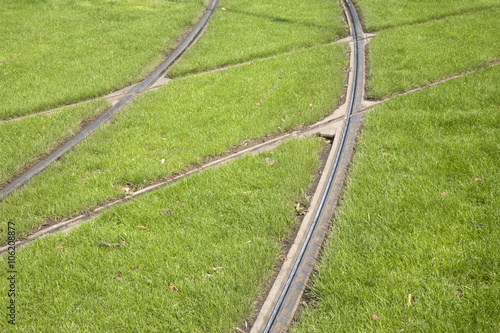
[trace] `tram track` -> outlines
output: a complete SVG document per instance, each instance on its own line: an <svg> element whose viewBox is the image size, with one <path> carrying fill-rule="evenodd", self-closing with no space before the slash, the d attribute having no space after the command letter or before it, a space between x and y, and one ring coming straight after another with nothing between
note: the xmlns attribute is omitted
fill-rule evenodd
<svg viewBox="0 0 500 333"><path fill-rule="evenodd" d="M123 197L112 200L102 205L97 206L81 214L65 219L54 224L43 226L32 233L17 241L16 247L21 247L26 244L38 239L57 232L67 232L77 225L84 222L106 210L115 206L131 200L162 187L179 181L196 173L225 164L249 154L256 154L274 149L279 145L286 140L303 138L313 136L319 136L327 138L333 138L339 134L342 124L345 120L345 115L342 115L344 107L342 106L337 109L329 116L318 122L304 128L270 138L266 139L261 142L245 143L233 152L208 161L197 167L191 167L184 171L177 174L155 182L138 190L130 193ZM4 246L0 248L0 254L4 253L9 246Z"/></svg>
<svg viewBox="0 0 500 333"><path fill-rule="evenodd" d="M345 105L326 118L306 128L272 138L248 148L241 148L237 152L211 161L199 167L192 168L181 174L154 183L124 197L95 208L89 212L61 222L39 231L18 242L20 246L55 232L67 232L79 224L107 209L124 202L212 167L221 165L247 154L255 154L273 148L285 140L307 136L316 135L334 138L334 142L317 192L312 200L312 204L301 228L275 283L277 287L273 287L252 328L252 332L279 332L286 331L293 319L310 275L314 267L314 261L318 254L328 231L331 217L339 200L349 161L354 148L356 134L360 127L365 113L372 105L387 101L385 100L370 104L363 100L364 82L364 46L370 38L363 33L355 8L350 0L343 0L352 33L351 42L352 47L351 72L348 93L349 97ZM141 88L135 86L124 90L122 94L117 94L117 104L125 97L134 96L155 86L156 80L145 85ZM434 83L423 88L413 90L405 93L417 91L438 84ZM6 252L6 246L0 249L0 254Z"/></svg>
<svg viewBox="0 0 500 333"><path fill-rule="evenodd" d="M147 90L163 77L168 67L174 63L183 53L198 37L203 31L213 13L217 7L219 0L211 0L211 1L204 14L194 28L183 40L164 62L152 73L142 81L130 87L125 88L125 92L115 97L116 101L113 106L94 121L77 133L70 139L26 171L11 181L0 190L0 201L13 191L21 186L37 174L42 171L59 158L103 124L107 122L118 112L128 105L139 95Z"/></svg>
<svg viewBox="0 0 500 333"><path fill-rule="evenodd" d="M346 116L342 115L344 107L340 107L330 115L316 123L270 139L266 139L266 141L247 149L243 145L236 149L236 153L213 160L206 163L199 167L193 168L188 168L186 172L163 180L158 181L135 192L90 209L84 213L56 223L50 222L49 225L43 225L34 232L19 239L18 246L21 246L34 240L44 236L55 232L67 230L106 209L122 202L126 201L153 190L160 186L166 185L179 180L190 175L204 170L208 168L222 164L251 152L258 152L274 148L281 142L288 139L316 135L323 135L327 137L333 137L339 122L343 121ZM164 78L164 74L168 64L174 61L182 52L177 51L178 54L173 54L146 80L134 86L124 88L121 90L113 93L119 102L113 107L116 108L121 104L127 103L122 98L133 98L139 93L152 89ZM61 147L53 154L36 165L30 170L5 187L0 192L0 201L7 195L17 187L23 185L18 181L24 178L26 181L37 173L35 168L40 168L39 172L51 163L48 159L51 158L55 160L63 154L59 151L65 147ZM194 41L204 28L209 17L208 12L205 14L206 20L202 19L198 25L201 29L196 29L189 35L195 38L188 37L183 43L186 47ZM218 1L213 0L208 11L213 12ZM6 248L0 248L0 253L4 252ZM186 49L181 46L179 49ZM59 155L57 158L53 155ZM106 114L110 114L109 110Z"/></svg>
<svg viewBox="0 0 500 333"><path fill-rule="evenodd" d="M169 184L209 168L224 164L239 157L272 149L285 140L314 135L335 138L315 195L312 199L309 211L305 218L283 266L252 328L252 332L278 332L286 330L290 323L296 310L313 266L314 259L318 254L329 226L329 221L338 200L354 143L356 133L360 127L365 107L363 103L364 55L363 50L365 39L358 19L352 3L348 0L344 3L352 32L351 49L351 67L347 95L351 97L340 107L323 120L302 129L276 137L246 149L242 148L234 153L209 162L199 167L191 169L183 173L155 183L80 215L46 227L18 241L17 246L19 247L53 233L69 231L79 224L112 207ZM138 93L154 84L155 80L147 80L140 85L129 89L126 94L115 106L124 105ZM8 250L8 245L0 248L0 254ZM159 68L153 75L160 76L163 70Z"/></svg>
<svg viewBox="0 0 500 333"><path fill-rule="evenodd" d="M366 38L362 30L360 21L355 8L350 0L342 0L351 30L352 42L351 62L352 70L352 79L349 85L351 89L348 107L340 139L334 142L316 193L313 198L309 212L305 217L294 243L287 255L287 259L276 279L262 307L250 332L283 332L287 330L295 314L320 249L330 225L330 220L339 198L350 158L353 151L356 134L360 127L363 115L359 110L363 109L364 73L364 47Z"/></svg>
<svg viewBox="0 0 500 333"><path fill-rule="evenodd" d="M360 34L355 34L350 43L352 45L351 68L348 87L346 95L352 96L347 101L328 116L314 124L255 144L248 148L242 147L233 153L210 161L198 167L192 168L182 173L154 183L123 197L94 208L84 213L42 228L18 241L16 246L21 247L38 239L57 232L68 232L76 226L99 214L105 210L150 192L158 188L178 181L195 173L224 164L248 154L254 154L273 149L285 140L316 135L335 139L327 162L327 166L332 164L335 150L339 156L346 147L351 150L355 134L361 123L364 113L358 111L362 108L362 86L357 83L363 75L357 68L359 62L358 58L363 59L356 50L356 46L364 40L359 38ZM145 81L140 84L121 91L122 96L113 108L121 107L125 105L139 93L153 86L163 75L164 71L168 66L167 61ZM335 169L341 168L345 174L347 163L343 162L337 156ZM342 137L343 146L339 150L337 137ZM8 246L0 247L0 255L8 250ZM340 191L340 184L335 181L336 191ZM317 193L311 202L313 207L316 203ZM0 199L22 184L21 182L18 186L14 187L6 193ZM320 187L324 185L325 181L321 180ZM106 119L98 124L103 124L112 114ZM287 261L283 267L285 268L290 261ZM311 219L306 215L305 221ZM26 181L37 173L33 173ZM303 235L303 231L299 231L299 235ZM359 112L353 116L353 111ZM349 129L354 129L347 135ZM6 186L1 192L6 192ZM254 330L259 326L254 325ZM38 166L46 160L42 160ZM26 177L26 174L18 178ZM348 146L344 142L349 142ZM327 171L322 174L327 175ZM330 205L330 210L334 207ZM109 110L106 115L110 114Z"/></svg>

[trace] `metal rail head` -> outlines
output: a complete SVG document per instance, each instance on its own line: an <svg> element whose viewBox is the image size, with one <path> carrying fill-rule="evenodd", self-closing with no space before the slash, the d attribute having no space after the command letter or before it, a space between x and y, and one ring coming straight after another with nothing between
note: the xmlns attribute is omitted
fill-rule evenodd
<svg viewBox="0 0 500 333"><path fill-rule="evenodd" d="M327 185L323 193L317 210L304 242L290 273L263 331L264 333L273 332L277 329L277 323L291 291L294 286L296 279L301 267L304 263L305 254L310 247L311 240L324 211L325 206L328 200L332 189L333 183L338 171L339 165L345 145L347 135L349 131L351 116L357 99L362 97L362 84L359 84L360 79L359 74L359 68L362 61L363 54L359 52L360 46L359 35L362 35L361 24L355 8L350 0L344 0L345 6L347 10L349 18L353 40L354 57L353 84L344 128L339 146L332 169L329 175Z"/></svg>

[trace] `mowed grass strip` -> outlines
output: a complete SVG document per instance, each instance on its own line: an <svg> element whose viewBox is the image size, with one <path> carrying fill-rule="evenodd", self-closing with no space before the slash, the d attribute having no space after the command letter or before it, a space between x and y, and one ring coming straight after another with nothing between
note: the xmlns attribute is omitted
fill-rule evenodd
<svg viewBox="0 0 500 333"><path fill-rule="evenodd" d="M54 111L54 113L29 117L15 121L0 123L0 155L2 159L0 166L0 186L6 181L18 172L29 165L38 158L55 148L60 142L74 135L74 131L77 131L83 122L95 116L104 110L110 104L103 100L100 100L62 109Z"/></svg>
<svg viewBox="0 0 500 333"><path fill-rule="evenodd" d="M110 332L124 331L131 332L228 332L235 329L252 310L252 306L267 278L271 275L281 250L281 242L295 225L294 201L302 200L313 179L313 174L318 165L318 153L324 143L321 138L287 141L274 151L254 156L249 156L222 167L204 172L125 204L113 208L67 234L54 235L40 240L17 252L16 301L18 312L16 327L19 331ZM0 271L0 292L7 296L8 285L6 269ZM4 331L10 325L3 319L0 324ZM4 255L0 264L7 265Z"/></svg>
<svg viewBox="0 0 500 333"><path fill-rule="evenodd" d="M15 221L19 237L49 219L59 220L126 194L124 188L133 190L216 156L225 153L230 149L247 141L281 133L301 125L310 123L321 118L332 110L340 99L345 82L343 72L346 66L347 46L335 44L302 51L218 72L175 80L161 89L147 93L115 117L113 123L103 127L22 188L4 199L0 204L0 226ZM6 233L0 233L0 241L6 241Z"/></svg>
<svg viewBox="0 0 500 333"><path fill-rule="evenodd" d="M417 25L382 31L371 41L368 48L370 61L369 76L367 88L369 97L377 99L396 93L403 92L411 88L423 85L456 74L472 69L476 69L500 58L500 40L496 23L500 20L500 8L475 13L451 17L444 20Z"/></svg>
<svg viewBox="0 0 500 333"><path fill-rule="evenodd" d="M311 0L306 3L298 0L283 1L271 0L242 0L226 1L222 0L219 6L203 36L183 55L182 59L169 70L169 76L176 77L192 73L200 72L222 66L240 63L258 58L271 56L277 54L334 41L340 36L346 36L346 28L343 21L342 8L338 1L322 0Z"/></svg>
<svg viewBox="0 0 500 333"><path fill-rule="evenodd" d="M413 24L442 18L448 16L490 8L499 7L498 0L473 0L469 1L457 0L443 0L439 1L431 0L410 1L392 0L356 0L355 3L360 13L365 28L369 31L375 31L403 25Z"/></svg>
<svg viewBox="0 0 500 333"><path fill-rule="evenodd" d="M0 46L0 119L7 119L99 96L137 81L159 64L164 54L187 28L193 24L201 14L207 1L203 0L169 1L143 0L132 0L128 1L110 0L73 1L66 0L26 1L6 0L0 4L0 28L2 39Z"/></svg>
<svg viewBox="0 0 500 333"><path fill-rule="evenodd" d="M500 134L499 130L500 67L496 66L415 94L399 97L373 110L365 121L341 210L336 220L317 275L313 281L313 296L317 301L312 309L304 314L293 332L351 332L355 331L420 332L492 332L500 329L500 235Z"/></svg>

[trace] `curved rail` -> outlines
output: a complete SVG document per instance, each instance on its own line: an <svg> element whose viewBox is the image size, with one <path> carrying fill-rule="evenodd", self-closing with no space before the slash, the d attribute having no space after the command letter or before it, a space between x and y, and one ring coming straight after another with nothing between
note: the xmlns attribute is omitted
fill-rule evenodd
<svg viewBox="0 0 500 333"><path fill-rule="evenodd" d="M53 162L59 158L88 135L101 125L111 119L114 114L119 111L163 76L166 70L195 40L203 30L212 14L218 5L219 0L211 0L211 1L205 13L193 30L164 62L151 74L143 81L130 89L123 95L115 105L95 121L86 127L70 140L53 152L27 171L12 181L0 190L0 201L14 190L22 185L44 169Z"/></svg>
<svg viewBox="0 0 500 333"><path fill-rule="evenodd" d="M335 158L333 166L329 174L327 182L319 204L308 232L292 268L262 332L280 332L286 330L292 319L312 268L312 263L318 252L327 230L331 214L334 205L331 194L341 164L346 165L348 161L343 160L343 153L347 145L353 143L355 131L351 127L351 117L355 122L359 122L358 117L352 115L355 110L361 107L363 88L363 70L359 70L364 60L364 49L363 34L359 18L351 0L343 0L350 24L353 41L354 57L354 62L352 88L349 105L341 139Z"/></svg>

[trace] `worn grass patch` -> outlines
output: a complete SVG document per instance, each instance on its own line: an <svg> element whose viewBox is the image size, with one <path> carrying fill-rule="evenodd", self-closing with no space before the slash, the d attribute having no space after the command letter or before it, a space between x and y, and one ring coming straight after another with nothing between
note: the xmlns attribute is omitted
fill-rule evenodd
<svg viewBox="0 0 500 333"><path fill-rule="evenodd" d="M261 287L272 272L281 249L280 241L286 237L295 223L294 202L301 199L312 182L312 176L318 165L317 155L324 143L320 138L288 141L272 152L243 158L228 165L207 171L123 205L111 209L67 234L50 236L34 243L17 252L16 303L18 314L15 327L18 331L103 332L119 331L136 332L228 332L234 330L250 312ZM8 284L6 270L1 269L0 293L7 296ZM3 319L0 325L4 332L10 325ZM0 260L1 267L7 266L5 255ZM101 241L122 247L101 245ZM270 158L274 162L271 166L264 158Z"/></svg>
<svg viewBox="0 0 500 333"><path fill-rule="evenodd" d="M346 64L347 45L328 45L294 53L218 72L175 80L161 89L146 94L116 116L113 122L101 128L21 189L6 197L0 204L0 225L7 225L8 221L15 222L19 236L43 223L46 218L56 220L73 215L109 200L126 194L123 188L127 186L133 190L225 152L237 145L249 140L280 133L319 119L331 111L340 99L345 81L343 74ZM6 241L6 234L0 233L0 241Z"/></svg>
<svg viewBox="0 0 500 333"><path fill-rule="evenodd" d="M346 29L343 22L343 11L338 1L322 0L311 0L306 3L298 0L282 1L270 0L257 0L253 1L245 0L226 1L222 0L219 6L203 36L183 55L182 59L169 70L169 76L176 77L191 73L204 71L221 66L235 64L254 59L273 55L315 45L329 43L346 34Z"/></svg>
<svg viewBox="0 0 500 333"><path fill-rule="evenodd" d="M100 0L82 1L60 0L32 1L4 0L0 6L0 28L2 39L0 46L0 119L23 115L99 96L137 81L161 61L163 55L186 28L194 23L204 8L205 0L168 1L142 0L121 1L117 0Z"/></svg>
<svg viewBox="0 0 500 333"><path fill-rule="evenodd" d="M404 27L380 32L369 45L370 70L367 88L369 97L377 99L392 94L402 92L414 87L423 85L457 73L487 65L490 62L500 58L500 39L493 36L498 36L496 24L500 18L500 9L496 9L464 15L451 17L447 19L415 26Z"/></svg>
<svg viewBox="0 0 500 333"><path fill-rule="evenodd" d="M50 151L57 146L59 142L71 137L78 129L81 123L89 119L103 111L109 105L105 100L100 100L58 110L51 114L29 117L15 121L0 123L0 155L2 159L0 166L0 186L15 174L29 165L38 158Z"/></svg>
<svg viewBox="0 0 500 333"><path fill-rule="evenodd" d="M491 332L500 330L500 266L500 170L500 116L498 102L500 98L500 67L496 66L412 95L399 97L372 110L365 122L341 211L336 220L317 275L313 282L313 294L319 303L303 315L294 332L368 331L409 332Z"/></svg>
<svg viewBox="0 0 500 333"><path fill-rule="evenodd" d="M468 1L458 0L442 0L438 1L432 0L407 1L395 0L356 0L355 3L360 13L365 28L369 31L374 31L404 25L419 23L431 20L436 20L448 16L490 8L499 7L498 0L472 0Z"/></svg>

